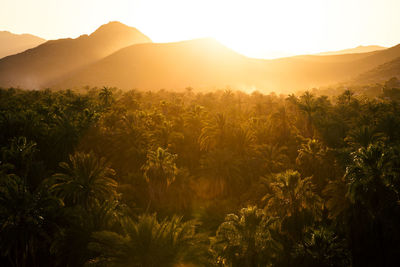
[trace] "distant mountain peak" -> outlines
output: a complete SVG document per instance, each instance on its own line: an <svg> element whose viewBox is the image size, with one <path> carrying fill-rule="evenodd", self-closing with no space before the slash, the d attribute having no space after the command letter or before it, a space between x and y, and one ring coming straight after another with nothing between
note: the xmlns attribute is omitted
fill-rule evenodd
<svg viewBox="0 0 400 267"><path fill-rule="evenodd" d="M91 34L88 36L94 39L107 39L111 38L116 39L123 38L121 39L128 38L132 38L137 39L134 43L143 43L152 42L150 38L141 32L137 29L129 26L117 21L112 21L102 25L98 28Z"/></svg>
<svg viewBox="0 0 400 267"><path fill-rule="evenodd" d="M46 41L46 40L40 37L30 34L26 33L20 34L16 34L6 30L2 30L4 31L0 31L0 39L1 37L6 38L12 37L14 38L23 37L27 37L32 38L38 40Z"/></svg>
<svg viewBox="0 0 400 267"><path fill-rule="evenodd" d="M346 49L335 51L324 52L316 54L317 55L325 56L328 55L335 55L348 54L365 53L377 51L387 49L387 47L384 47L376 45L369 45L363 46L365 45L360 45L354 48Z"/></svg>
<svg viewBox="0 0 400 267"><path fill-rule="evenodd" d="M125 28L123 29L132 28L120 22L116 21L111 21L98 27L94 33L101 31L108 30L112 30L116 29Z"/></svg>
<svg viewBox="0 0 400 267"><path fill-rule="evenodd" d="M152 42L148 37L135 28L123 24L119 22L111 22L99 27L96 31L89 35L83 35L74 39L68 38L49 41L36 47L19 54L8 57L0 61L0 86L7 87L20 87L30 89L40 88L50 81L70 72L101 59L121 49L135 44ZM0 40L0 49L3 44Z"/></svg>
<svg viewBox="0 0 400 267"><path fill-rule="evenodd" d="M19 53L31 48L35 47L45 42L46 40L36 36L29 34L15 34L8 31L0 31L0 58Z"/></svg>
<svg viewBox="0 0 400 267"><path fill-rule="evenodd" d="M135 31L139 32L136 28L128 26L120 22L116 21L112 21L108 23L102 25L93 32L90 36L94 36L107 34L114 33L119 33L123 32L123 33L131 31Z"/></svg>
<svg viewBox="0 0 400 267"><path fill-rule="evenodd" d="M103 27L110 27L119 26L130 27L118 21L109 21L108 23L104 24L98 28Z"/></svg>

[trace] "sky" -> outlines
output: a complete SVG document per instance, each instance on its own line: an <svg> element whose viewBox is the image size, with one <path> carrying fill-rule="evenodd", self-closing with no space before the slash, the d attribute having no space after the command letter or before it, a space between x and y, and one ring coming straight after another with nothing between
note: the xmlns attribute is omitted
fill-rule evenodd
<svg viewBox="0 0 400 267"><path fill-rule="evenodd" d="M54 39L70 37L74 38L84 34L89 34L101 25L111 21L118 21L137 28L156 42L169 42L206 37L213 37L225 45L245 55L253 57L268 58L332 51L355 47L361 45L373 45L392 46L400 43L400 0L228 0L111 0L0 0L0 30L6 30L15 33L30 33L46 39Z"/></svg>

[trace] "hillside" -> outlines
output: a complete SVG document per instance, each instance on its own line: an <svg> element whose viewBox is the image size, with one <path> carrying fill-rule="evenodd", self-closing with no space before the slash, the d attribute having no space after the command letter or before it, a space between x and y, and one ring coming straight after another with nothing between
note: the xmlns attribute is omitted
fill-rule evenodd
<svg viewBox="0 0 400 267"><path fill-rule="evenodd" d="M387 47L384 47L376 45L369 45L367 46L360 46L353 48L340 50L338 51L334 51L324 52L316 54L317 55L339 55L348 54L365 53L382 50L387 49Z"/></svg>
<svg viewBox="0 0 400 267"><path fill-rule="evenodd" d="M400 57L394 60L390 61L379 66L367 72L363 73L355 78L355 79L351 81L351 83L356 84L360 84L364 85L369 84L380 83L388 80L393 77L395 77L400 78Z"/></svg>
<svg viewBox="0 0 400 267"><path fill-rule="evenodd" d="M284 92L328 85L346 81L381 64L400 56L400 47L395 47L380 51L358 54L353 54L326 56L301 56L269 60L254 59L243 56L225 47L214 40L204 39L173 43L134 45L123 49L103 59L49 83L48 87L63 88L78 88L84 86L114 86L124 89L138 88L143 89L182 89L188 86L200 89L224 88L228 86L239 89L246 90L277 91Z"/></svg>
<svg viewBox="0 0 400 267"><path fill-rule="evenodd" d="M97 86L116 86L123 89L137 88L144 89L153 89L166 88L179 89L190 86L202 89L212 87L224 87L228 85L243 86L253 86L260 85L257 79L261 74L262 60L252 59L247 58L229 49L212 39L197 39L197 40L160 44L155 43L134 45L123 49L97 62L49 85L56 88L79 87L86 85Z"/></svg>
<svg viewBox="0 0 400 267"><path fill-rule="evenodd" d="M137 43L152 42L149 38L136 29L117 22L111 22L100 27L93 33L89 35L83 35L75 39L62 39L49 41L35 48L26 51L22 53L4 58L0 62L0 86L5 87L19 87L27 89L31 89L42 88L48 81L64 75L69 72L77 69L94 62L124 47Z"/></svg>
<svg viewBox="0 0 400 267"><path fill-rule="evenodd" d="M123 89L136 88L146 90L159 89L163 88L180 90L189 86L199 89L230 88L252 91L256 89L264 92L275 91L284 93L316 87L332 85L351 81L360 75L376 68L381 65L400 57L400 45L385 49L363 53L357 53L334 55L306 55L268 60L248 58L224 46L212 39L200 39L170 43L151 43L150 39L137 30L117 22L112 22L98 28L94 33L74 39L65 39L50 41L22 53L4 58L0 60L0 87L19 87L27 89L50 88L60 89L75 88L86 86L114 86Z"/></svg>
<svg viewBox="0 0 400 267"><path fill-rule="evenodd" d="M29 34L14 34L10 32L6 31L0 31L0 59L4 57L22 52L26 50L37 46L45 42L46 40L36 36Z"/></svg>

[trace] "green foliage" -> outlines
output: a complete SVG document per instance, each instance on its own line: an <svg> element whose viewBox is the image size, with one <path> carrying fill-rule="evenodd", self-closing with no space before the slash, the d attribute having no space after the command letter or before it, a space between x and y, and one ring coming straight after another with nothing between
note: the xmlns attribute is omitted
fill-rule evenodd
<svg viewBox="0 0 400 267"><path fill-rule="evenodd" d="M273 237L273 233L277 231L279 226L279 222L275 218L267 216L262 209L257 209L255 206L241 209L239 215L233 214L228 214L223 222L218 228L215 239L212 246L217 259L217 263L221 266L270 266L276 259L282 247Z"/></svg>
<svg viewBox="0 0 400 267"><path fill-rule="evenodd" d="M149 92L130 91L123 92L113 88L87 88L81 91L25 91L17 89L0 89L0 266L7 266L335 266L396 266L400 244L400 114L397 80L390 80L385 84L352 91L341 87L339 95L321 96L317 90L289 96L266 95L256 92L249 94L228 89L198 94L192 88L182 92L155 91ZM362 96L362 91L375 98ZM376 98L377 91L384 93Z"/></svg>
<svg viewBox="0 0 400 267"><path fill-rule="evenodd" d="M144 177L148 185L150 199L156 207L159 207L165 199L165 195L167 191L170 186L175 180L177 172L177 168L175 162L177 156L171 154L165 150L159 147L156 151L149 151L147 157L147 161L142 168L144 173Z"/></svg>
<svg viewBox="0 0 400 267"><path fill-rule="evenodd" d="M122 219L122 232L118 233L107 231L97 232L93 234L93 242L89 245L90 249L98 253L99 256L89 261L89 265L100 266L136 266L140 267L149 266L176 266L183 263L188 264L192 263L202 265L207 263L207 240L201 235L196 233L194 221L183 222L181 218L175 216L170 219L165 219L159 222L155 215L140 215L137 221L129 218Z"/></svg>
<svg viewBox="0 0 400 267"><path fill-rule="evenodd" d="M115 189L117 185L116 181L111 178L114 174L114 170L110 169L106 164L104 158L99 159L92 153L87 154L83 153L77 153L70 156L70 163L64 162L60 163L61 172L53 175L54 182L50 189L57 195L61 197L64 201L70 205L81 205L88 208L97 201L103 201L117 197Z"/></svg>
<svg viewBox="0 0 400 267"><path fill-rule="evenodd" d="M15 175L2 175L0 183L0 247L2 256L8 258L8 262L3 264L9 264L17 266L26 266L30 264L37 264L44 259L37 258L46 248L46 244L49 244L54 237L57 230L57 224L58 211L62 206L62 202L57 198L50 195L46 191L47 188L39 188L34 192L30 192L25 183L24 180Z"/></svg>
<svg viewBox="0 0 400 267"><path fill-rule="evenodd" d="M344 240L339 238L333 231L325 228L319 229L312 229L308 231L304 241L295 248L294 254L296 265L322 267L328 267L351 266L351 259Z"/></svg>
<svg viewBox="0 0 400 267"><path fill-rule="evenodd" d="M266 210L280 217L290 216L294 216L306 210L317 210L318 202L318 198L312 191L312 185L310 177L302 179L299 172L290 170L287 170L286 172L275 175L273 182L270 184L272 192L266 195L264 198L266 202Z"/></svg>

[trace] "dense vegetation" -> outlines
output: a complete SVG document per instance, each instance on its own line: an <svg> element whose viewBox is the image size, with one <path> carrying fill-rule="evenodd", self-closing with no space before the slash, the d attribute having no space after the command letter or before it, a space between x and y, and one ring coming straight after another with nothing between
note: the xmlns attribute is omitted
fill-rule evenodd
<svg viewBox="0 0 400 267"><path fill-rule="evenodd" d="M397 266L400 244L400 89L393 88L399 81L391 80L385 84L377 97L366 97L347 90L336 96L318 96L308 92L298 95L280 96L255 92L251 94L223 90L210 93L195 93L190 88L181 93L162 91L155 92L121 91L108 88L88 89L84 92L64 91L25 91L14 89L0 89L0 266L7 266L315 266Z"/></svg>

